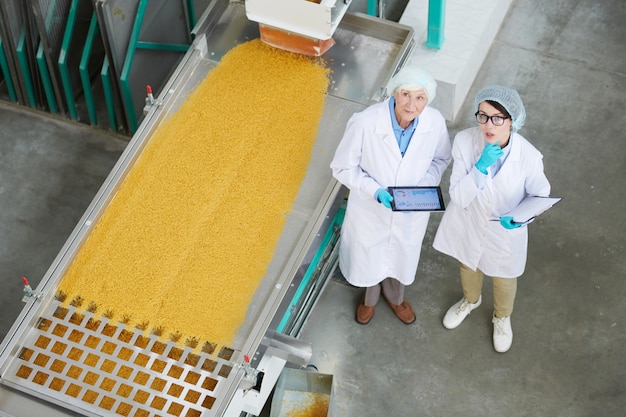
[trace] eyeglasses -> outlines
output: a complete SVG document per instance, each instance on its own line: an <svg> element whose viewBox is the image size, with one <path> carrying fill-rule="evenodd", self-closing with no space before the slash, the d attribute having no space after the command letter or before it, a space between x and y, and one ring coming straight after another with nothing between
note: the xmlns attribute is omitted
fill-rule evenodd
<svg viewBox="0 0 626 417"><path fill-rule="evenodd" d="M490 119L494 126L503 126L506 119L510 119L512 117L494 116L489 116L485 114L476 111L475 116L477 121L481 124L486 124Z"/></svg>

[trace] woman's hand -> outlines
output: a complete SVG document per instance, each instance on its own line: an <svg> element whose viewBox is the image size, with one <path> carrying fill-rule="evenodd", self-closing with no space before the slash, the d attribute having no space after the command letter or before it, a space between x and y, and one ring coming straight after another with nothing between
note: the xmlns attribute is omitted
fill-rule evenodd
<svg viewBox="0 0 626 417"><path fill-rule="evenodd" d="M494 164L496 160L504 155L503 151L497 143L488 144L484 149L479 159L475 165L478 170L484 174L487 174L487 168Z"/></svg>
<svg viewBox="0 0 626 417"><path fill-rule="evenodd" d="M376 197L378 202L382 204L386 207L391 209L391 203L393 200L393 198L387 190L383 188L380 188L377 193Z"/></svg>
<svg viewBox="0 0 626 417"><path fill-rule="evenodd" d="M521 227L523 223L515 223L512 216L503 216L501 217L500 218L500 223L504 228L509 230Z"/></svg>

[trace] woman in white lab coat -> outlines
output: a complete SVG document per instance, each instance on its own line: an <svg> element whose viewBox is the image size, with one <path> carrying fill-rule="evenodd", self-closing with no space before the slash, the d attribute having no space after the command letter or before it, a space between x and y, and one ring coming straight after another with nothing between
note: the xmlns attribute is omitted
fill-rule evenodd
<svg viewBox="0 0 626 417"><path fill-rule="evenodd" d="M344 277L354 286L367 288L357 308L356 321L366 325L372 317L381 292L398 318L408 324L416 320L411 304L404 298L404 287L414 281L429 216L429 212L396 212L391 210L391 197L387 190L388 186L434 186L439 184L441 177L451 160L451 145L445 121L440 112L426 105L436 96L436 82L429 74L419 68L405 67L392 78L386 90L394 96L371 106L351 117L330 166L335 178L350 190L340 241L339 265Z"/></svg>
<svg viewBox="0 0 626 417"><path fill-rule="evenodd" d="M510 320L517 288L517 278L523 274L526 265L528 236L527 226L513 222L512 217L504 215L517 206L526 195L549 196L550 185L544 173L542 154L528 141L517 132L524 124L526 115L522 100L516 91L507 87L491 86L480 91L475 99L476 119L480 126L459 132L455 137L452 150L453 166L450 181L450 202L442 219L434 240L434 248L457 259L461 264L460 270L463 298L452 306L446 313L443 320L444 326L449 329L457 327L482 301L483 273L492 277L494 295L493 342L496 352L506 352L511 347L513 334Z"/></svg>

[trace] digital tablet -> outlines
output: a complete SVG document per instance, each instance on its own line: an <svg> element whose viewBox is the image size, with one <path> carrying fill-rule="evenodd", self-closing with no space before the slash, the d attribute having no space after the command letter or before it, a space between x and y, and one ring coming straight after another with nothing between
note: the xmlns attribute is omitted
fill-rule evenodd
<svg viewBox="0 0 626 417"><path fill-rule="evenodd" d="M394 187L396 186L387 188L393 199L391 205L393 211L444 211L445 207L440 186L416 186Z"/></svg>

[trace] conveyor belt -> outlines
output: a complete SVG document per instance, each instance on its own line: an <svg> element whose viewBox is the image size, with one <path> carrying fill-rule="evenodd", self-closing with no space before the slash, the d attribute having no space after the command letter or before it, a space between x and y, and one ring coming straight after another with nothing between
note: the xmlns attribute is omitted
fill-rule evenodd
<svg viewBox="0 0 626 417"><path fill-rule="evenodd" d="M59 282L69 265L162 120L175 111L189 94L231 47L259 34L255 23L247 21L241 3L217 2L206 13L197 29L196 40L157 100L161 104L151 109L120 159L36 290L42 297L30 299L0 348L0 391L8 400L0 406L17 416L28 416L34 403L48 402L87 415L205 416L224 415L244 375L241 365L245 354L251 357L253 366L257 366L271 341L267 333L285 324L281 319L289 308L308 309L319 291L319 286L307 306L292 301L295 294L301 296L301 281L315 275L305 272L316 257L328 262L334 261L327 255L317 256L327 230L333 227L333 217L343 199L341 187L333 180L328 167L347 120L355 112L380 99L384 85L402 63L412 45L412 29L363 15L347 14L335 34L336 44L324 57L332 71L332 79L310 164L268 270L246 313L246 318L229 349L217 351L187 347L130 329L119 323L109 323L106 318L94 320L89 312L78 312L74 307L64 308L54 297ZM280 328L286 334L298 333L292 328ZM303 317L298 317L296 326L302 326Z"/></svg>

